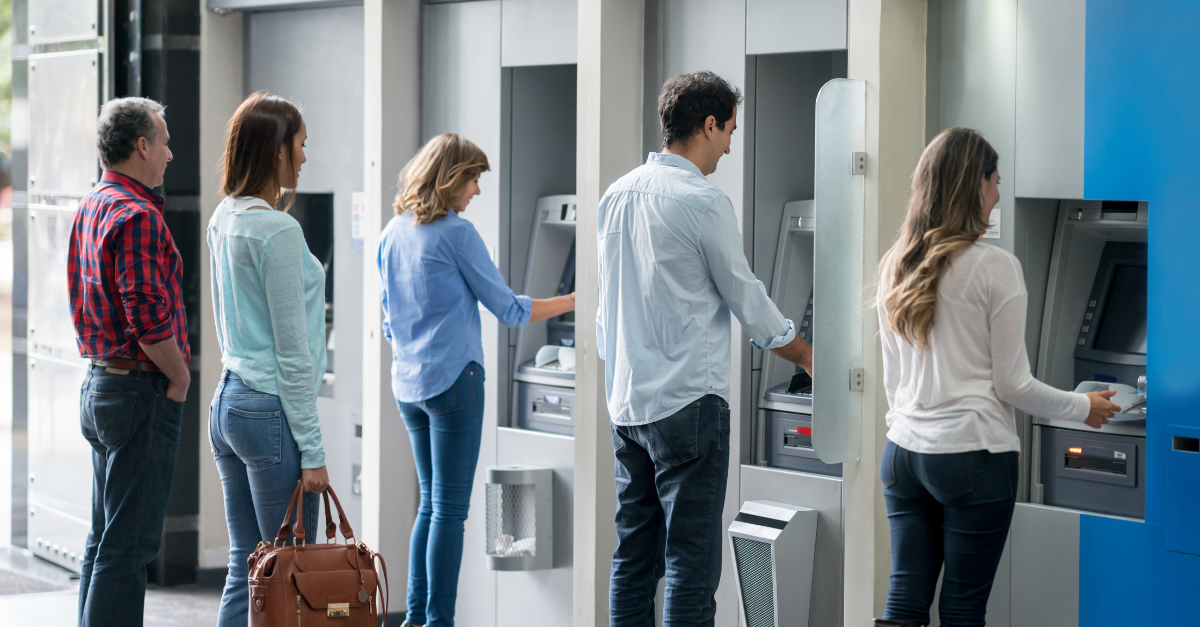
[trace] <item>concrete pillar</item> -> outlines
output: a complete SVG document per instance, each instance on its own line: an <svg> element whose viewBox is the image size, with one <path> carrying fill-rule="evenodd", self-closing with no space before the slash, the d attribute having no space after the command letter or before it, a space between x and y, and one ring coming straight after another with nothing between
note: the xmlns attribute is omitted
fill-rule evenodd
<svg viewBox="0 0 1200 627"><path fill-rule="evenodd" d="M387 557L392 565L391 572L400 576L391 584L393 612L404 612L404 584L408 555L408 540L417 509L419 493L410 445L391 390L391 350L381 331L380 283L375 261L380 231L393 214L392 205L398 172L419 148L421 6L419 0L365 0L364 38L365 52L364 180L363 329L363 366L362 509L363 529L356 530L364 542Z"/></svg>
<svg viewBox="0 0 1200 627"><path fill-rule="evenodd" d="M896 238L909 195L910 178L924 147L926 0L850 0L848 77L867 81L866 134L868 158L864 236L863 286L874 286L877 263ZM868 383L863 398L861 428L861 453L859 461L844 463L845 493L845 626L866 627L883 613L891 564L889 532L878 469L886 438L884 417L888 408L882 382L882 359L877 338L877 319L873 310L862 318L863 353ZM864 295L865 302L873 298L873 292Z"/></svg>
<svg viewBox="0 0 1200 627"><path fill-rule="evenodd" d="M225 146L225 127L243 98L243 14L239 12L222 15L206 10L201 10L200 78L200 225L204 230L222 197L219 191L221 173L218 169ZM199 583L203 585L220 585L224 580L229 558L229 540L225 518L223 490L216 466L212 461L208 435L209 413L206 408L213 397L222 372L221 353L217 339L211 289L210 252L203 234L200 258L201 308L201 353L200 376L192 381L200 400L200 494L198 530Z"/></svg>
<svg viewBox="0 0 1200 627"><path fill-rule="evenodd" d="M579 201L577 229L577 340L582 352L577 362L575 422L574 565L574 601L573 624L577 627L598 627L608 624L608 580L612 552L616 544L612 444L604 385L604 362L597 357L594 323L598 304L596 210L600 198L613 181L641 164L642 156L643 0L580 0L578 9L577 190Z"/></svg>

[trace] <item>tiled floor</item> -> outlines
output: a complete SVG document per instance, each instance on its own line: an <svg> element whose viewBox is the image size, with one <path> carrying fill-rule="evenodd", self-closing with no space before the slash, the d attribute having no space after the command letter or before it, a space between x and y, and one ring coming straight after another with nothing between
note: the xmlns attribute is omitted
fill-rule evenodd
<svg viewBox="0 0 1200 627"><path fill-rule="evenodd" d="M54 588L59 590L24 594L4 594L5 590L0 589L0 624L16 627L74 627L77 623L77 602L78 579L73 579L71 573L39 559L20 549L0 548L0 572L0 583L8 572L10 577L20 576L25 585L41 584L41 589ZM144 616L146 627L208 627L215 626L221 591L184 586L165 589L149 589L146 594Z"/></svg>

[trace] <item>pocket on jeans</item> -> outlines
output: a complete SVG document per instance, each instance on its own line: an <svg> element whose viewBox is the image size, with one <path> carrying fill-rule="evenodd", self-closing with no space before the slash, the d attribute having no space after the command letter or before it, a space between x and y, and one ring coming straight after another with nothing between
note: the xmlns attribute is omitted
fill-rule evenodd
<svg viewBox="0 0 1200 627"><path fill-rule="evenodd" d="M281 461L282 422L284 419L282 411L250 411L234 407L227 407L225 423L229 434L229 445L237 456L248 466L258 469L270 467Z"/></svg>
<svg viewBox="0 0 1200 627"><path fill-rule="evenodd" d="M610 428L614 453L618 452L624 448L625 444L624 440L618 433L616 425L610 423Z"/></svg>
<svg viewBox="0 0 1200 627"><path fill-rule="evenodd" d="M919 458L919 463L927 489L937 498L947 500L961 497L974 491L974 468L975 452L946 454L915 454ZM914 455L910 452L910 458Z"/></svg>
<svg viewBox="0 0 1200 627"><path fill-rule="evenodd" d="M646 425L650 437L651 453L655 459L673 466L677 466L697 458L699 454L699 439L698 434L700 415L700 403L696 402L689 405L682 410L668 417Z"/></svg>
<svg viewBox="0 0 1200 627"><path fill-rule="evenodd" d="M457 402L457 394L458 380L445 391L433 397L422 402L421 404L426 411L438 414L445 414L455 409Z"/></svg>
<svg viewBox="0 0 1200 627"><path fill-rule="evenodd" d="M109 447L119 446L130 440L151 408L139 405L140 393L138 389L131 389L127 381L107 380L103 377L94 378L91 388L86 395L84 412L94 421L97 437L101 443Z"/></svg>
<svg viewBox="0 0 1200 627"><path fill-rule="evenodd" d="M880 476L882 484L885 489L890 487L896 483L896 479L895 462L897 454L897 446L893 443L889 441L882 456L880 466Z"/></svg>

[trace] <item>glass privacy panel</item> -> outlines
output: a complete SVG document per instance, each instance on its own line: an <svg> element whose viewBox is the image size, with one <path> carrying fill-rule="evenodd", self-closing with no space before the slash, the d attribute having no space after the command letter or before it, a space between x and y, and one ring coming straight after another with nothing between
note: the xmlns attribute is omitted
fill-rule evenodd
<svg viewBox="0 0 1200 627"><path fill-rule="evenodd" d="M838 463L858 459L862 391L852 390L852 369L862 368L862 320L863 227L865 204L865 177L854 172L854 153L865 151L865 81L834 78L823 87L817 98L815 152L815 197L817 231L815 247L813 327L820 329L820 339L814 342L813 445L820 459L827 463Z"/></svg>
<svg viewBox="0 0 1200 627"><path fill-rule="evenodd" d="M98 35L100 3L96 0L29 0L28 6L29 44L36 44L95 39Z"/></svg>
<svg viewBox="0 0 1200 627"><path fill-rule="evenodd" d="M95 49L85 51L29 55L29 114L30 126L29 167L29 194L46 196L57 195L83 197L98 180L98 164L96 150L96 120L100 105L99 54Z"/></svg>
<svg viewBox="0 0 1200 627"><path fill-rule="evenodd" d="M66 360L30 354L28 365L28 489L28 509L27 514L29 547L36 554L75 571L80 570L91 517L92 470L92 449L80 432L80 390L87 371L86 362L80 359Z"/></svg>
<svg viewBox="0 0 1200 627"><path fill-rule="evenodd" d="M39 278L29 283L29 306L28 341L32 352L63 357L78 357L79 353L69 300L68 271L69 237L76 204L72 203L65 206L54 206L35 204L29 206L28 259L30 276Z"/></svg>

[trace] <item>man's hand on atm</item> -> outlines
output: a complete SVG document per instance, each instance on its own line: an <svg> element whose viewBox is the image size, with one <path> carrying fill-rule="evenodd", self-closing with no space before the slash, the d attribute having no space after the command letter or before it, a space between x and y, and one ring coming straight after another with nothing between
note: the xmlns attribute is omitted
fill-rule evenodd
<svg viewBox="0 0 1200 627"><path fill-rule="evenodd" d="M784 346L771 350L784 359L801 367L811 376L813 376L812 351L812 347L797 334L792 341Z"/></svg>
<svg viewBox="0 0 1200 627"><path fill-rule="evenodd" d="M1084 420L1085 424L1095 429L1099 429L1102 425L1106 424L1113 415L1120 411L1120 406L1108 400L1116 394L1116 390L1103 390L1105 391L1090 392L1085 394L1090 399L1091 407L1088 417Z"/></svg>

